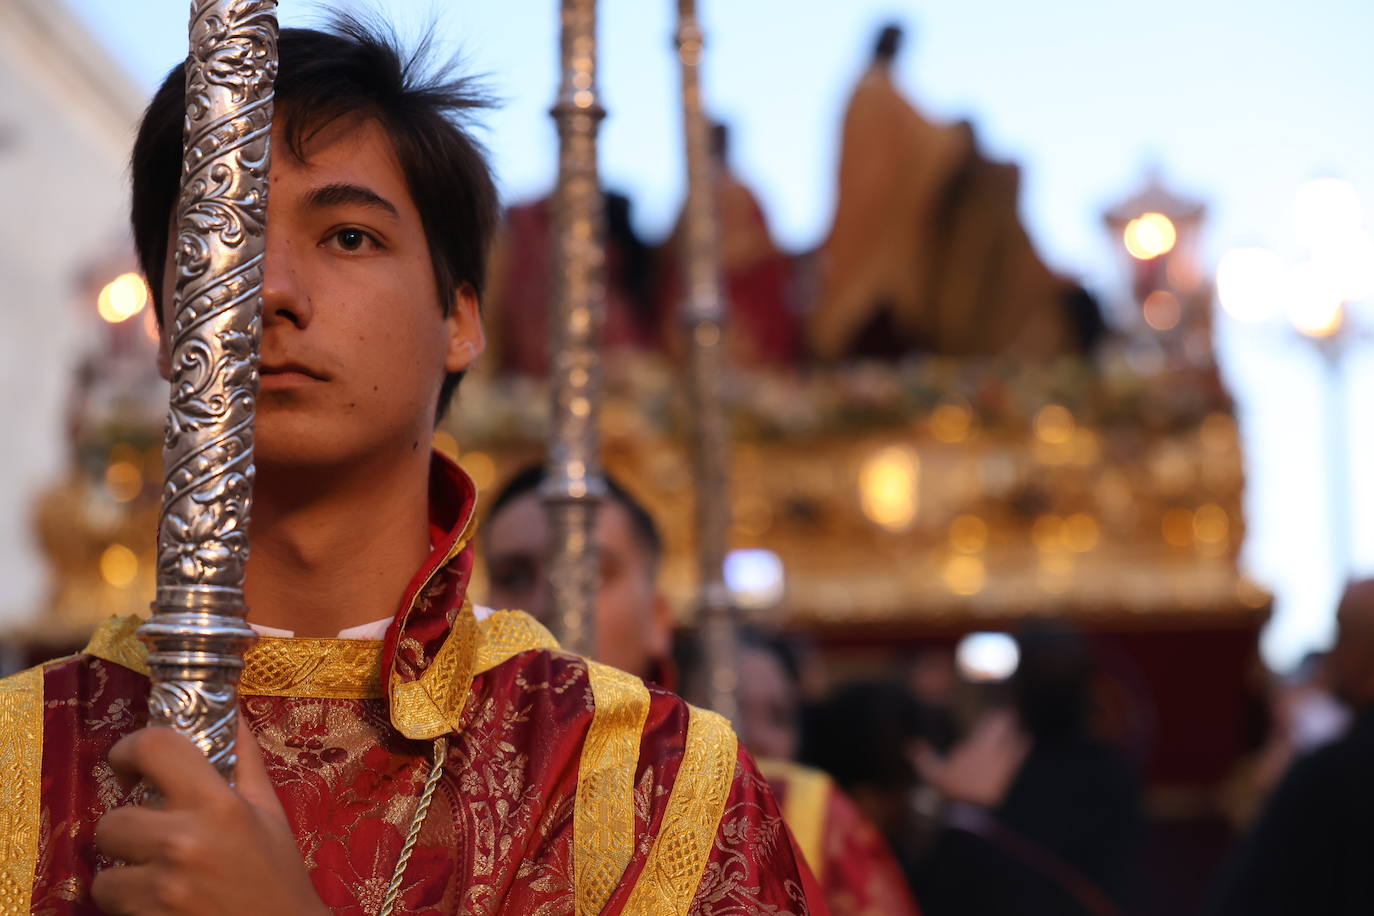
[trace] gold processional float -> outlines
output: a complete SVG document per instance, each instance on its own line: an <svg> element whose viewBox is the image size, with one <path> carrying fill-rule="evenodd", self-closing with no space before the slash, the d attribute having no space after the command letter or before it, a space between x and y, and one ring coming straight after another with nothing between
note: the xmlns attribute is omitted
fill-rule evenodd
<svg viewBox="0 0 1374 916"><path fill-rule="evenodd" d="M588 519L602 493L601 461L644 498L666 531L664 582L684 623L698 622L710 648L712 704L730 713L732 609L811 633L918 633L1006 628L1030 614L1175 628L1260 626L1269 597L1237 571L1243 533L1241 452L1232 406L1218 379L1205 328L1135 322L1146 347L1039 362L1001 358L942 358L783 369L728 365L711 161L698 70L703 45L691 1L680 1L678 35L689 180L684 326L692 347L684 368L661 356L605 353L596 346L605 292L601 193L596 171L596 48L593 3L564 0L563 75L553 113L561 135L550 380L474 373L436 440L488 491L529 460L550 462L545 498L558 535L554 582L560 639L582 651L592 644ZM76 389L72 470L38 505L39 537L53 565L53 593L38 624L15 637L33 657L78 646L98 619L143 610L156 590L165 613L207 615L232 640L245 639L232 595L247 508L245 471L250 440L241 398L218 428L175 421L174 472L193 454L229 471L214 484L203 474L178 485L231 501L214 515L183 516L181 489L169 490L169 512L192 537L173 543L181 526L165 524L160 561L152 544L162 472L150 399L151 347L125 321L109 331L140 339L142 348L97 356ZM176 360L194 379L173 382L173 411L189 418L190 392L207 391L209 366L242 369L257 323L230 324L227 312L212 325L230 332L218 342L179 341ZM252 55L225 57L204 41L191 54L232 64L212 72L255 76L242 86L267 90L270 3L234 7L253 11ZM212 327L180 314L214 292L251 307L248 273L192 288L180 259L177 327L202 336ZM1166 255L1141 259L1183 314L1206 314L1204 283L1188 284ZM728 591L721 573L727 546L763 560L764 575ZM1153 192L1123 205L1112 226L1140 208L1168 211L1170 201ZM241 114L243 132L263 144L245 159L266 174L266 138ZM209 81L187 98L234 98L233 86ZM242 265L261 221L248 221L235 249ZM208 249L183 230L178 259ZM243 95L233 101L265 118L268 104ZM192 433L220 437L218 446L190 447ZM207 531L226 546L196 556ZM240 175L215 193L247 192ZM127 361L137 358L146 373L131 381ZM234 269L205 253L216 274Z"/></svg>

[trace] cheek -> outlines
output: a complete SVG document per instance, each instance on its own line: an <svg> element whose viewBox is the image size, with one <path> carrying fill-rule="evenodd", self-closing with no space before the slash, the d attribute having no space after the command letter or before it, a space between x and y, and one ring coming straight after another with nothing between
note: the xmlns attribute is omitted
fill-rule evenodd
<svg viewBox="0 0 1374 916"><path fill-rule="evenodd" d="M638 640L640 636L639 620L642 612L636 604L634 593L622 584L617 584L600 590L598 604L598 625L604 632Z"/></svg>
<svg viewBox="0 0 1374 916"><path fill-rule="evenodd" d="M339 291L339 300L350 302L338 332L345 338L342 342L367 377L366 381L371 390L359 391L360 396L369 397L374 394L384 401L408 400L416 396L428 397L428 388L441 378L445 347L443 317L429 287L402 278L411 271L398 270L389 276L378 277L367 290L345 289Z"/></svg>

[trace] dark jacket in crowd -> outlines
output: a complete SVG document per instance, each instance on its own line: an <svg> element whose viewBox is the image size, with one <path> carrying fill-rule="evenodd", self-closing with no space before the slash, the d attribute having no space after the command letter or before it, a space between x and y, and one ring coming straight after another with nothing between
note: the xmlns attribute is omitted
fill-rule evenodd
<svg viewBox="0 0 1374 916"><path fill-rule="evenodd" d="M1244 838L1219 879L1209 910L1210 916L1238 916L1366 914L1374 912L1374 710L1361 710L1345 737L1296 761L1266 804L1250 833Z"/></svg>

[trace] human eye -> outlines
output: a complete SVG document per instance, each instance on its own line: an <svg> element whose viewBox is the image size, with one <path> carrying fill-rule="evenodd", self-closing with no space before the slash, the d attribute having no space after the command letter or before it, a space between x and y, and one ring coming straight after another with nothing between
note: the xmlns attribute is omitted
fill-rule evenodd
<svg viewBox="0 0 1374 916"><path fill-rule="evenodd" d="M331 232L325 239L323 244L337 251L351 254L362 253L379 250L382 246L376 237L365 230L355 227L342 227Z"/></svg>

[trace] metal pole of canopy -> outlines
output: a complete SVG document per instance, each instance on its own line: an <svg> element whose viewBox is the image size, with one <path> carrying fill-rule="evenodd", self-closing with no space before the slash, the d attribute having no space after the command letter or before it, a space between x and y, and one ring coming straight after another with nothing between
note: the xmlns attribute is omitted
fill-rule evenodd
<svg viewBox="0 0 1374 916"><path fill-rule="evenodd" d="M730 530L729 431L721 394L725 363L723 340L725 306L720 273L719 228L710 128L702 97L700 69L704 43L694 0L679 0L676 44L681 65L684 127L687 157L686 250L686 295L684 316L690 339L689 374L695 430L692 444L696 502L696 531L698 562L698 626L707 672L708 703L719 713L733 721L737 720L736 673L737 639L734 606L724 579L724 564Z"/></svg>
<svg viewBox="0 0 1374 916"><path fill-rule="evenodd" d="M232 779L236 762L237 688L243 653L255 636L246 622L243 590L254 465L253 437L258 375L273 86L277 69L276 0L192 0L186 70L186 113L182 185L177 212L175 313L170 317L171 389L164 444L165 477L158 540L157 588L152 615L138 633L150 648L149 723L170 726L192 740L226 778Z"/></svg>
<svg viewBox="0 0 1374 916"><path fill-rule="evenodd" d="M555 634L566 649L589 656L594 655L594 613L598 571L593 539L596 510L606 491L599 458L599 410L602 384L598 342L604 314L603 204L597 165L597 130L604 113L596 94L596 0L561 0L561 82L553 112L559 131L559 169L554 201L555 256L550 348L551 428L546 480L540 492L550 521L552 555L549 574Z"/></svg>

